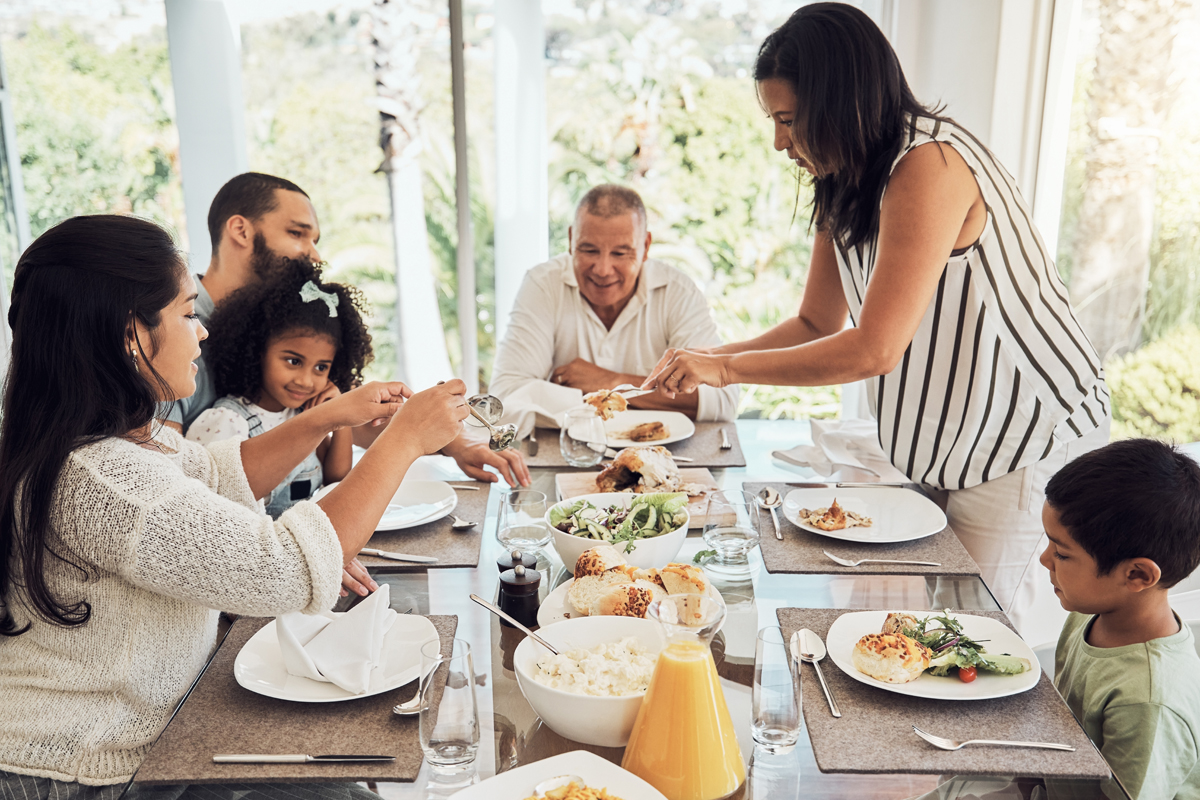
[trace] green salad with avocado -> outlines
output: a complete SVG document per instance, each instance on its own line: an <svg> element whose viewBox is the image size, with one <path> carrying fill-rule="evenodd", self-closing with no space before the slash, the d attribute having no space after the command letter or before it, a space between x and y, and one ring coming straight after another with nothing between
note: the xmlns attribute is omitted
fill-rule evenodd
<svg viewBox="0 0 1200 800"><path fill-rule="evenodd" d="M636 495L630 507L614 504L601 508L586 500L554 506L549 513L550 523L557 529L565 533L614 545L625 543L625 553L631 552L635 541L658 536L675 531L687 524L688 516L685 508L689 499L684 492Z"/></svg>
<svg viewBox="0 0 1200 800"><path fill-rule="evenodd" d="M968 683L974 680L978 670L1005 675L1020 674L1031 669L1029 660L1007 654L987 653L982 640L974 640L966 635L960 622L951 616L948 609L941 615L933 615L917 621L914 626L905 626L902 631L904 635L911 637L929 649L932 655L928 671L931 676L948 676L951 669L957 669L960 680Z"/></svg>

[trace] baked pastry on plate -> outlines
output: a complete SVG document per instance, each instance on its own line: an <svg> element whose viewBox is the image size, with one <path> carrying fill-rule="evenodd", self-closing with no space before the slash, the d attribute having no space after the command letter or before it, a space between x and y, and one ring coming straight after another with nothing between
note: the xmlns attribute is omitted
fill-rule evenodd
<svg viewBox="0 0 1200 800"><path fill-rule="evenodd" d="M916 679L928 668L932 655L928 648L908 636L901 634L878 633L864 635L854 647L851 658L854 667L864 674L881 681L896 684L907 683Z"/></svg>

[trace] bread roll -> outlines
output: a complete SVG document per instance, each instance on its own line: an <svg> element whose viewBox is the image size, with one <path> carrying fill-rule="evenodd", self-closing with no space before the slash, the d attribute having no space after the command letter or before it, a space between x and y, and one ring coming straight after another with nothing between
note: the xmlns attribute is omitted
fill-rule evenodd
<svg viewBox="0 0 1200 800"><path fill-rule="evenodd" d="M632 584L633 580L627 573L620 569L614 569L599 575L589 575L576 579L568 591L567 598L570 603L580 615L590 615L590 609L598 597L609 587L616 584Z"/></svg>
<svg viewBox="0 0 1200 800"><path fill-rule="evenodd" d="M918 621L913 615L893 612L890 612L885 620L881 632L885 634L903 634L904 630L917 630L919 625Z"/></svg>
<svg viewBox="0 0 1200 800"><path fill-rule="evenodd" d="M596 576L615 568L625 566L627 562L619 552L611 545L599 545L583 552L575 564L574 569L574 576L576 580L586 576Z"/></svg>
<svg viewBox="0 0 1200 800"><path fill-rule="evenodd" d="M880 633L864 635L855 646L852 653L852 663L860 672L880 681L897 684L909 682L919 677L929 665L931 654L927 648L915 640L905 635Z"/></svg>
<svg viewBox="0 0 1200 800"><path fill-rule="evenodd" d="M664 587L669 594L705 594L708 589L708 583L702 570L690 564L670 563L659 571Z"/></svg>
<svg viewBox="0 0 1200 800"><path fill-rule="evenodd" d="M639 581L635 583L613 585L604 590L593 602L589 609L590 615L623 616L645 618L649 604L665 594L655 585L646 581Z"/></svg>

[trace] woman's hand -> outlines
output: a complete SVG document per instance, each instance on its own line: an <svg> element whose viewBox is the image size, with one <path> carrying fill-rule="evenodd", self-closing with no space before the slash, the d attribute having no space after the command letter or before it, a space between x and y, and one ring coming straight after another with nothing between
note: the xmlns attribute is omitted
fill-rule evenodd
<svg viewBox="0 0 1200 800"><path fill-rule="evenodd" d="M342 579L342 587L338 593L343 597L347 596L351 591L361 596L365 596L378 589L378 585L371 577L367 569L354 557L344 568Z"/></svg>
<svg viewBox="0 0 1200 800"><path fill-rule="evenodd" d="M655 389L671 400L679 393L693 393L701 384L721 388L735 382L731 375L729 355L709 353L697 350L668 349L649 377L642 384L641 389Z"/></svg>
<svg viewBox="0 0 1200 800"><path fill-rule="evenodd" d="M460 423L470 414L465 398L466 385L460 379L454 379L410 396L393 419L389 427L399 426L403 431L403 436L426 455L435 454L459 436L462 430Z"/></svg>
<svg viewBox="0 0 1200 800"><path fill-rule="evenodd" d="M313 406L320 409L322 413L328 415L329 431L369 424L378 425L386 423L414 393L402 382L370 382L347 393L321 400L328 390L312 400Z"/></svg>

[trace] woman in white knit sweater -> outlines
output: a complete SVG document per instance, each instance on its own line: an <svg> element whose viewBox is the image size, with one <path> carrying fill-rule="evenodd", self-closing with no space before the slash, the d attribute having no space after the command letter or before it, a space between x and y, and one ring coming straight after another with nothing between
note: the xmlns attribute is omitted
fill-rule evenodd
<svg viewBox="0 0 1200 800"><path fill-rule="evenodd" d="M301 502L273 522L258 500L284 477L291 464L262 462L247 472L236 440L203 447L152 421L156 404L192 394L200 340L207 335L193 311L196 287L169 235L154 224L127 216L74 217L48 231L28 248L16 267L9 318L14 338L0 430L0 797L114 798L135 771L215 643L218 609L259 616L328 610L337 599L343 569L366 542L411 463L454 439L467 412L462 382L455 380L414 395L400 383L371 383L308 412L317 440L331 428L392 420L355 469L319 503Z"/></svg>

